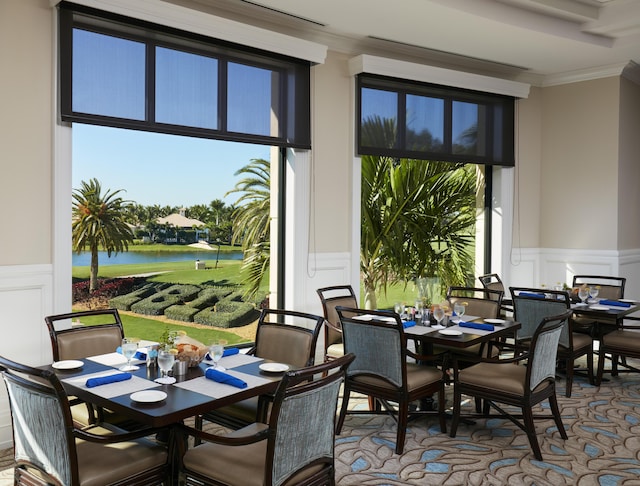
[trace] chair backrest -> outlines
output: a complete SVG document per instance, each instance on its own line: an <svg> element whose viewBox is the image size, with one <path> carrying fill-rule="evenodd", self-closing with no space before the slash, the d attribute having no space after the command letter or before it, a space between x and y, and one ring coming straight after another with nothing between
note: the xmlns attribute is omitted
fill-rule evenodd
<svg viewBox="0 0 640 486"><path fill-rule="evenodd" d="M74 438L72 434L73 425L67 398L61 384L55 374L49 371L34 368L14 362L0 356L0 370L7 388L12 419L15 462L37 469L51 479L63 485L78 484L78 464Z"/></svg>
<svg viewBox="0 0 640 486"><path fill-rule="evenodd" d="M335 426L338 396L347 368L355 358L351 353L347 355L319 365L285 373L283 378L275 394L268 427L275 432L270 435L267 445L267 459L265 485L279 485L304 469L307 473L324 468L333 478L334 469ZM313 484L328 484L324 481Z"/></svg>
<svg viewBox="0 0 640 486"><path fill-rule="evenodd" d="M368 375L383 379L399 389L406 385L406 351L403 325L398 314L382 311L376 311L352 308L337 307L337 311L341 321L345 353L353 353L356 357L348 371L348 376L361 375Z"/></svg>
<svg viewBox="0 0 640 486"><path fill-rule="evenodd" d="M61 360L78 359L113 352L121 345L124 334L122 323L117 309L103 309L55 315L45 317L52 345L53 357L55 361ZM71 321L77 320L86 321L81 325L73 325ZM65 324L64 328L60 329L60 324Z"/></svg>
<svg viewBox="0 0 640 486"><path fill-rule="evenodd" d="M496 318L499 316L503 293L501 290L493 290L485 288L461 287L452 286L448 288L447 296L447 300L452 306L459 301L467 303L465 314L485 318Z"/></svg>
<svg viewBox="0 0 640 486"><path fill-rule="evenodd" d="M532 338L542 319L551 316L558 315L565 312L569 309L571 304L568 292L543 289L516 287L510 287L514 310L514 319L520 323L521 327L517 332L517 339L528 339ZM570 330L570 326L565 326L561 331L560 340L560 344L566 347L570 347L571 343Z"/></svg>
<svg viewBox="0 0 640 486"><path fill-rule="evenodd" d="M502 291L504 295L506 290L503 283L500 278L498 274L494 273L490 274L480 275L478 278L485 289Z"/></svg>
<svg viewBox="0 0 640 486"><path fill-rule="evenodd" d="M255 346L252 352L255 356L300 367L310 366L314 363L317 340L324 322L324 317L295 311L272 309L263 309L259 318L256 333Z"/></svg>
<svg viewBox="0 0 640 486"><path fill-rule="evenodd" d="M358 307L357 299L354 291L351 285L340 285L316 289L322 304L325 319L336 328L340 329L340 320L336 311L336 307L339 306L354 308ZM342 334L338 332L328 325L325 329L325 348L332 344L338 343L342 341Z"/></svg>
<svg viewBox="0 0 640 486"><path fill-rule="evenodd" d="M542 318L533 335L529 352L529 357L527 363L527 370L526 379L528 384L527 391L531 392L542 382L548 379L555 380L556 368L556 361L559 341L562 331L568 327L568 322L573 312L569 309L557 315L547 316Z"/></svg>
<svg viewBox="0 0 640 486"><path fill-rule="evenodd" d="M616 300L624 298L624 293L626 278L620 277L585 275L574 275L573 280L572 287L575 288L585 284L590 287L596 285L600 287L599 291L598 298Z"/></svg>

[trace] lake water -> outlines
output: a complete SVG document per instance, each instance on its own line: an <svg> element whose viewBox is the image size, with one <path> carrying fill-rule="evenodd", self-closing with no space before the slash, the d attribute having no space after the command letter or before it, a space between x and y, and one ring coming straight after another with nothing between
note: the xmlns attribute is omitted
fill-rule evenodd
<svg viewBox="0 0 640 486"><path fill-rule="evenodd" d="M111 255L109 258L106 252L99 252L98 257L99 265L132 264L145 264L163 262L169 262L192 261L198 260L211 262L216 260L216 251L171 252L141 252L129 251ZM78 255L74 252L72 255L72 266L89 266L91 257L89 252L84 252ZM233 252L220 252L219 256L219 260L242 260L242 251L235 251Z"/></svg>

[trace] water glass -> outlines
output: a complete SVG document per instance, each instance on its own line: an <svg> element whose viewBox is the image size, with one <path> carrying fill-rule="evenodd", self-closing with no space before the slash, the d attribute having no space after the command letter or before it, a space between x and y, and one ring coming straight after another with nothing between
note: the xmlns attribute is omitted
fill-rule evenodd
<svg viewBox="0 0 640 486"><path fill-rule="evenodd" d="M211 359L214 363L212 367L216 368L220 359L222 358L224 352L224 348L223 344L216 340L209 347L209 354Z"/></svg>
<svg viewBox="0 0 640 486"><path fill-rule="evenodd" d="M127 364L119 368L122 371L134 371L139 369L139 367L132 365L131 361L133 357L136 353L138 348L138 341L134 340L130 338L124 338L122 341L121 348L123 356L127 359Z"/></svg>
<svg viewBox="0 0 640 486"><path fill-rule="evenodd" d="M592 300L596 303L598 302L597 298L599 294L600 287L595 285L590 287L589 294Z"/></svg>
<svg viewBox="0 0 640 486"><path fill-rule="evenodd" d="M465 314L468 303L464 302L455 302L453 308L453 310L456 315L459 319L457 320L462 320L462 316Z"/></svg>
<svg viewBox="0 0 640 486"><path fill-rule="evenodd" d="M578 291L578 296L584 305L585 303L586 305L586 301L590 294L590 288L585 286L581 286Z"/></svg>
<svg viewBox="0 0 640 486"><path fill-rule="evenodd" d="M437 326L442 328L441 321L444 319L445 315L445 311L443 307L441 306L435 306L434 308L433 315L437 322Z"/></svg>
<svg viewBox="0 0 640 486"><path fill-rule="evenodd" d="M168 372L172 369L175 361L175 354L168 348L164 348L159 351L157 359L158 366L161 371L161 377L153 381L163 384L171 384L176 382L175 378L168 376Z"/></svg>

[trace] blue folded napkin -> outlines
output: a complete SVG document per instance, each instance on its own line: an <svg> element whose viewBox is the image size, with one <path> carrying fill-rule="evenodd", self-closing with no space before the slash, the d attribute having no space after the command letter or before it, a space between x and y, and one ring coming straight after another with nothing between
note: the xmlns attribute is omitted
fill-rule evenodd
<svg viewBox="0 0 640 486"><path fill-rule="evenodd" d="M535 298L543 299L545 298L544 294L540 293L528 292L521 292L517 295L521 296Z"/></svg>
<svg viewBox="0 0 640 486"><path fill-rule="evenodd" d="M631 304L626 302L622 302L613 300L609 300L603 299L598 302L598 304L612 306L627 307L631 307Z"/></svg>
<svg viewBox="0 0 640 486"><path fill-rule="evenodd" d="M476 329L492 331L494 330L494 325L491 324L481 323L466 322L460 321L458 324L459 327L471 328Z"/></svg>
<svg viewBox="0 0 640 486"><path fill-rule="evenodd" d="M142 360L146 361L147 356L146 353L140 352L142 351L137 351L135 355L134 355L132 359ZM122 354L122 349L120 346L116 348L116 352L117 352L120 354Z"/></svg>
<svg viewBox="0 0 640 486"><path fill-rule="evenodd" d="M416 325L416 322L413 320L409 321L404 321L403 324L403 328L408 328L412 327Z"/></svg>
<svg viewBox="0 0 640 486"><path fill-rule="evenodd" d="M106 384L129 380L132 378L132 374L127 372L124 373L120 373L109 375L90 378L86 380L86 386L90 388Z"/></svg>
<svg viewBox="0 0 640 486"><path fill-rule="evenodd" d="M247 383L240 379L212 368L206 369L205 376L206 378L211 379L217 382L230 385L242 389L247 388Z"/></svg>

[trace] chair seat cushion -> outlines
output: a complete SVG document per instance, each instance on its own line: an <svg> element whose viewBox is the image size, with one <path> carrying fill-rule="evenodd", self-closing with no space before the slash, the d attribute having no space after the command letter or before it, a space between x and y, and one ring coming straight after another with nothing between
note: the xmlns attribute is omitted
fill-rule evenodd
<svg viewBox="0 0 640 486"><path fill-rule="evenodd" d="M501 393L522 396L525 391L524 387L526 372L526 367L522 365L517 365L510 363L499 364L491 363L479 363L459 371L458 380L461 383L486 388Z"/></svg>
<svg viewBox="0 0 640 486"><path fill-rule="evenodd" d="M628 355L640 355L640 332L628 330L624 330L617 330L603 336L603 346L618 349L624 349Z"/></svg>
<svg viewBox="0 0 640 486"><path fill-rule="evenodd" d="M442 371L434 367L426 366L413 363L407 363L407 390L410 392L419 388L438 382L442 379ZM386 381L377 377L371 376L355 376L350 378L356 383L360 383L390 390L398 389Z"/></svg>
<svg viewBox="0 0 640 486"><path fill-rule="evenodd" d="M334 358L338 358L344 356L344 347L343 343L337 343L329 346L326 350L326 356L328 356Z"/></svg>
<svg viewBox="0 0 640 486"><path fill-rule="evenodd" d="M581 333L574 332L572 335L573 346L574 352L586 348L591 348L593 345L593 340L589 335Z"/></svg>
<svg viewBox="0 0 640 486"><path fill-rule="evenodd" d="M168 457L166 448L149 440L145 439L110 444L98 443L77 439L76 443L78 459L80 482L83 486L100 486L115 483L148 469L159 467L167 463ZM93 427L90 432L102 435L111 434L110 430L99 427Z"/></svg>
<svg viewBox="0 0 640 486"><path fill-rule="evenodd" d="M184 455L183 462L186 469L226 484L241 484L245 486L260 486L264 484L266 450L267 440L262 441L247 445L231 447L219 444L205 443L190 449ZM259 423L254 423L241 429L229 433L226 437L240 437L255 434L269 426ZM321 465L302 474L297 474L284 484L295 484L310 475L320 470Z"/></svg>

